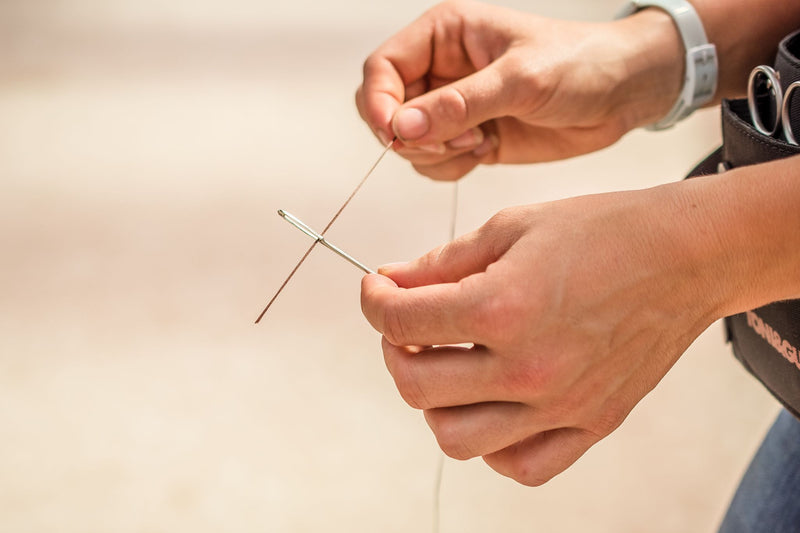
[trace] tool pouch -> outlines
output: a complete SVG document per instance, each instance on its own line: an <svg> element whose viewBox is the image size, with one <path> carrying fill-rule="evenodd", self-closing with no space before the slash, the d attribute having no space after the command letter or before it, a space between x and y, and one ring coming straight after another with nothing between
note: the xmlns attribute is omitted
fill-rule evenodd
<svg viewBox="0 0 800 533"><path fill-rule="evenodd" d="M787 409L800 419L800 300L788 300L774 303L726 318L725 322L728 340L731 344L735 355L749 372L755 376ZM747 99L723 100L721 105L723 145L697 166L688 177L714 174L738 167L757 164L800 154L800 148L783 140L763 135L753 127ZM780 75L781 85L785 87L800 78L800 64L794 51L800 48L800 31L784 39L781 43L776 61L776 70Z"/></svg>

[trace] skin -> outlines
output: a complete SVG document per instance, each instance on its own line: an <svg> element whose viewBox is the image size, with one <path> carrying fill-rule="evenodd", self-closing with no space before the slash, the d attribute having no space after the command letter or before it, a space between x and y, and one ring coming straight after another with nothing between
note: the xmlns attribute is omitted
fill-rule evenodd
<svg viewBox="0 0 800 533"><path fill-rule="evenodd" d="M406 264L386 266L362 281L362 308L369 322L382 334L385 361L401 395L413 407L421 410L445 453L460 460L481 456L493 469L526 485L540 485L568 467L594 444L617 428L641 398L654 388L692 341L716 319L779 299L800 297L800 162L794 158L644 190L582 197L503 210L479 229ZM554 21L470 2L450 2L437 6L381 46L365 63L365 79L356 96L361 114L380 138L400 137L397 149L420 172L438 179L457 179L478 164L535 162L572 156L611 144L632 128L656 121L668 111L680 88L683 53L675 28L665 13L650 9L621 21L599 24ZM762 39L776 31L773 45L742 47L730 24L731 11L753 9L757 0L699 1L695 4L720 52L720 97L736 94L753 63L766 62L786 26L800 26L800 6L779 2L748 29L745 37Z"/></svg>
<svg viewBox="0 0 800 533"><path fill-rule="evenodd" d="M450 2L439 5L382 45L364 64L364 81L356 96L359 111L385 145L395 135L399 140L396 151L410 160L418 172L436 179L457 179L480 163L526 163L560 159L606 147L635 125L666 113L680 88L680 61L672 61L680 52L680 44L668 18L648 13L639 16L654 20L673 50L662 49L651 63L634 64L623 60L637 44L626 36L637 32L636 41L653 39L627 19L611 25L553 21L533 15L475 3ZM645 95L660 95L660 100L646 116L637 116L642 108L634 104ZM674 71L667 86L653 83L652 71L662 68ZM636 68L643 83L641 87L629 82L628 70ZM403 117L422 115L426 126L410 125Z"/></svg>

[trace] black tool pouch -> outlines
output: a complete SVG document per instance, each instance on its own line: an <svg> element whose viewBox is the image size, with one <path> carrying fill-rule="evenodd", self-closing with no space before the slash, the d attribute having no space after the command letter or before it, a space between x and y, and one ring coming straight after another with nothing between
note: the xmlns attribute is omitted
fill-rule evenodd
<svg viewBox="0 0 800 533"><path fill-rule="evenodd" d="M762 382L781 403L800 419L800 299L773 303L763 307L725 318L727 334L735 355L749 372ZM763 135L753 127L747 100L723 100L721 104L723 145L695 168L688 177L715 174L733 168L761 163L800 154L800 148L783 140ZM789 36L781 42L775 68L780 74L781 85L785 87L800 78L800 65L795 52L800 46L800 32ZM796 117L792 117L791 123L797 122ZM793 131L800 132L800 126Z"/></svg>

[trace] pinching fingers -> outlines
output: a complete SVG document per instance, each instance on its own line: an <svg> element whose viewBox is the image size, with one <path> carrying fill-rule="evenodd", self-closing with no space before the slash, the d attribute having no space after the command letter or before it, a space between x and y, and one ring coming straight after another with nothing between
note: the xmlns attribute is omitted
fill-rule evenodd
<svg viewBox="0 0 800 533"><path fill-rule="evenodd" d="M399 288L391 279L377 274L365 276L362 281L361 303L363 313L372 326L396 346L456 344L467 342L480 342L480 339L473 339L469 325L474 295L468 293L460 283L447 283L417 287L410 289Z"/></svg>
<svg viewBox="0 0 800 533"><path fill-rule="evenodd" d="M499 473L527 486L540 486L565 470L581 457L587 450L599 440L596 435L578 428L562 428L538 433L494 453L484 454L483 459L493 469Z"/></svg>
<svg viewBox="0 0 800 533"><path fill-rule="evenodd" d="M545 425L536 408L522 403L496 401L445 408L430 409L424 412L426 421L435 435L440 448L450 457L461 460L490 455L513 446L530 435L550 431L554 427Z"/></svg>
<svg viewBox="0 0 800 533"><path fill-rule="evenodd" d="M385 363L403 399L412 407L419 409L428 409L455 406L504 399L506 395L498 378L497 358L493 358L486 349L479 346L468 348L459 346L417 347L399 347L392 344L384 338L382 344Z"/></svg>

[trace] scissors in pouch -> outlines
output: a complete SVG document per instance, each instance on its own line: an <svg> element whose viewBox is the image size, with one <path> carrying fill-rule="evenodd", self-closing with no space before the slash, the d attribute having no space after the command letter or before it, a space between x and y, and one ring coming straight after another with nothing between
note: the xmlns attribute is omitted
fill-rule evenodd
<svg viewBox="0 0 800 533"><path fill-rule="evenodd" d="M753 68L748 81L748 91L747 95L748 105L754 128L760 133L769 137L774 137L780 128L782 130L785 141L793 145L798 145L793 129L793 122L800 122L800 106L797 102L793 102L793 98L799 94L800 82L795 82L789 85L784 93L780 81L780 74L769 66L761 65Z"/></svg>

